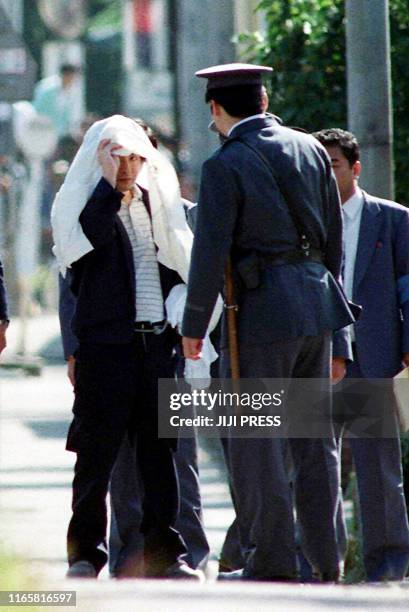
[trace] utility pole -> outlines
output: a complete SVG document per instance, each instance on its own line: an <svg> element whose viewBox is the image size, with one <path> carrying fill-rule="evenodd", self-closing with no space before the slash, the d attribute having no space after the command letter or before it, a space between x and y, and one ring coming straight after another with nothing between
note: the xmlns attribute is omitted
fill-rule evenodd
<svg viewBox="0 0 409 612"><path fill-rule="evenodd" d="M179 81L179 64L178 60L179 50L179 7L178 0L169 0L168 5L169 29L170 33L169 40L169 55L170 65L173 77L172 82L172 102L173 112L174 138L176 145L174 155L174 162L178 173L182 170L180 156L181 134L181 121Z"/></svg>
<svg viewBox="0 0 409 612"><path fill-rule="evenodd" d="M20 207L17 226L18 230L16 238L16 268L19 291L19 313L20 325L18 339L18 353L24 358L26 353L27 323L30 315L29 311L32 294L30 279L37 269L39 264L39 259L41 228L41 217L40 213L41 205L42 187L44 180L44 162L51 157L57 145L58 139L57 132L51 120L47 117L37 114L30 102L19 102L14 105L15 127L15 136L17 144L25 156L29 170L29 177Z"/></svg>
<svg viewBox="0 0 409 612"><path fill-rule="evenodd" d="M208 66L235 61L235 47L232 41L234 33L234 0L202 0L198 2L190 0L177 0L178 20L178 34L177 75L178 101L180 114L179 125L181 140L188 154L187 165L190 176L194 183L198 182L203 161L220 145L217 138L207 127L211 119L209 109L205 102L205 82L195 77L195 71Z"/></svg>
<svg viewBox="0 0 409 612"><path fill-rule="evenodd" d="M390 50L389 13L389 0L346 0L346 16L348 115L349 128L357 137L361 146L361 159L363 168L360 182L363 188L379 196L394 200L393 159L393 137Z"/></svg>

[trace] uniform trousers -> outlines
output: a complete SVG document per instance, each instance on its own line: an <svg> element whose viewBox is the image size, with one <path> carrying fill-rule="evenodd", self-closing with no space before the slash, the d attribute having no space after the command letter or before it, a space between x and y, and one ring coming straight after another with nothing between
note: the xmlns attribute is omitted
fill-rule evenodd
<svg viewBox="0 0 409 612"><path fill-rule="evenodd" d="M299 527L302 549L315 571L323 576L337 577L340 562L337 537L336 518L340 502L339 493L339 466L336 442L333 435L323 438L300 438L280 439L254 438L250 439L228 438L226 452L233 500L241 542L248 543L248 549L244 553L245 561L244 576L255 578L295 578L297 574L295 523L293 508L294 500ZM242 378L320 378L327 387L328 399L330 394L331 332L326 332L316 337L304 337L277 343L240 346L240 373ZM286 461L287 449L291 452L294 469L292 492ZM223 377L229 374L228 353L223 350L221 369Z"/></svg>
<svg viewBox="0 0 409 612"><path fill-rule="evenodd" d="M246 540L242 541L244 535L243 528L240 533L236 516L228 529L221 550L219 560L219 571L229 571L241 569L245 566L245 551L249 549L249 535L247 535ZM337 516L337 533L340 559L344 559L347 548L347 536L345 520L342 501L342 489L339 492L339 502ZM296 534L297 556L297 561L300 580L304 582L308 582L314 580L311 566L306 559L301 547L299 527L297 522L295 526ZM222 438L221 441L226 463L228 462L228 457L227 452L228 448L226 439ZM293 465L288 467L290 481L293 479ZM230 485L230 492L233 498L231 487ZM274 465L269 468L274 470Z"/></svg>
<svg viewBox="0 0 409 612"><path fill-rule="evenodd" d="M158 438L158 399L157 382L160 377L173 378L174 366L172 359L174 335L170 329L159 335L136 332L131 343L118 345L80 342L76 358L75 400L73 409L74 417L68 434L67 449L77 453L73 483L72 518L68 527L67 542L69 564L85 559L91 562L98 572L107 561L106 531L107 527L106 497L112 470L125 435L136 435L137 460L145 492L143 524L145 576L160 575L186 552L184 542L174 526L179 508L179 492L172 447L176 442Z"/></svg>

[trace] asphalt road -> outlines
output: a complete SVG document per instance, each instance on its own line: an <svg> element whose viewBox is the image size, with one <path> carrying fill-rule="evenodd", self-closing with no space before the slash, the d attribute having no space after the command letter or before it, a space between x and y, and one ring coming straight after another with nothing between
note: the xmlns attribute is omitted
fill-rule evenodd
<svg viewBox="0 0 409 612"><path fill-rule="evenodd" d="M170 581L144 580L112 581L104 570L98 581L67 581L64 576L66 570L65 553L65 532L70 517L71 481L74 456L64 450L65 437L70 418L72 391L66 379L64 364L56 362L43 368L41 377L28 377L20 371L0 370L0 540L11 551L25 558L28 572L33 575L38 589L76 590L78 610L103 612L107 611L170 612L249 612L250 607L258 611L285 611L370 610L376 611L409 610L409 585L322 586L318 585L292 585L244 583L229 584L216 582L216 560L226 529L233 517L228 490L219 463L208 449L201 449L200 463L205 522L212 552L207 581L204 585ZM32 354L46 351L49 357L59 357L57 318L53 315L35 319L29 325L27 346ZM10 347L3 357L5 361L10 360L17 341L18 324L10 332Z"/></svg>

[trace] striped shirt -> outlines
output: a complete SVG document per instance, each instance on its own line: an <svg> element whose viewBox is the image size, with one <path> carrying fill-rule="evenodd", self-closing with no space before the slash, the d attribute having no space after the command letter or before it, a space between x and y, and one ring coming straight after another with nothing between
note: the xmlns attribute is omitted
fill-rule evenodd
<svg viewBox="0 0 409 612"><path fill-rule="evenodd" d="M152 323L162 321L164 317L164 304L155 245L153 238L151 220L149 214L143 201L141 192L137 189L134 197L129 205L122 203L118 214L127 232L131 243L134 263L136 287L136 321L148 321Z"/></svg>

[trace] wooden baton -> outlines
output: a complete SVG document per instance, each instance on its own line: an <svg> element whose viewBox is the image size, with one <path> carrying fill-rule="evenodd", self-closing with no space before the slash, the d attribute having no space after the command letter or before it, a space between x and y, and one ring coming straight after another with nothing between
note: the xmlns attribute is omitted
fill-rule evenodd
<svg viewBox="0 0 409 612"><path fill-rule="evenodd" d="M227 323L228 333L229 349L231 369L231 378L234 380L239 380L240 376L239 355L239 351L237 327L237 318L238 306L235 299L234 287L232 269L231 257L229 256L226 263L225 272L225 288L226 292L225 307L227 311Z"/></svg>

